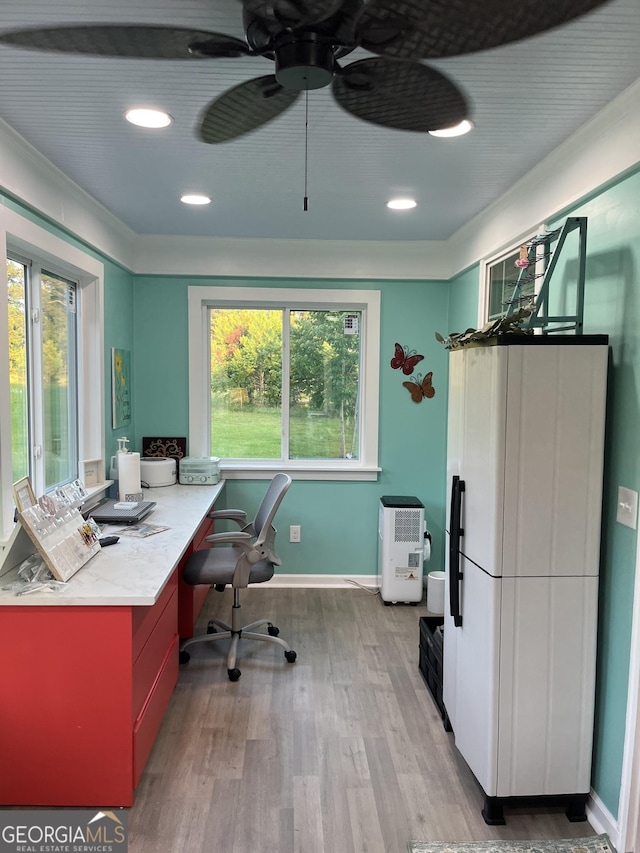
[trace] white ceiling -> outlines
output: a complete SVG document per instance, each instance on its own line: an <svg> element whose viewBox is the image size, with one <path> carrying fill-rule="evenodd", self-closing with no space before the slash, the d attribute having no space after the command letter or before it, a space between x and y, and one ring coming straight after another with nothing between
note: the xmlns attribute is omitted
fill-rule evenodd
<svg viewBox="0 0 640 853"><path fill-rule="evenodd" d="M34 52L0 45L0 117L71 178L138 234L363 240L445 240L507 189L640 76L640 0L614 0L568 26L519 43L472 55L432 62L466 91L476 129L466 137L448 140L378 127L353 118L334 104L329 88L312 91L309 98L308 211L303 213L305 98L273 122L240 139L214 147L197 141L194 131L203 108L226 89L252 77L273 73L268 59L247 57L196 62L91 58ZM35 0L1 0L0 30L72 23L147 23L211 30L243 38L239 0ZM175 123L163 131L140 130L123 121L123 111L134 105L155 105L172 114ZM387 199L396 194L414 195L419 206L411 212L391 213L385 206ZM214 200L207 208L187 208L178 199L186 191L205 192ZM344 63L369 55L357 50Z"/></svg>

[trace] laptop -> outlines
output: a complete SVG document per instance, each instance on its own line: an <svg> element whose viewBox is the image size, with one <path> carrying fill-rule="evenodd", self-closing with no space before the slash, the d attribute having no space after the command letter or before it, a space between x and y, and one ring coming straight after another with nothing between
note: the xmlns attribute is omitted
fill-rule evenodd
<svg viewBox="0 0 640 853"><path fill-rule="evenodd" d="M101 524L111 524L130 525L137 524L149 514L156 507L156 502L152 501L140 501L130 508L118 508L119 501L111 499L107 499L89 512L89 516L97 522Z"/></svg>

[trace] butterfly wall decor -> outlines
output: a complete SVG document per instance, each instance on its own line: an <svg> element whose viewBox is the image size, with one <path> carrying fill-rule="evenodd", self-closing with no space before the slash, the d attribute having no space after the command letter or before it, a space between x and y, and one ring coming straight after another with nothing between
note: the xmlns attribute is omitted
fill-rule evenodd
<svg viewBox="0 0 640 853"><path fill-rule="evenodd" d="M401 384L410 392L412 400L416 403L420 403L425 398L433 398L435 394L435 390L432 384L433 371L429 371L422 379L422 374L417 374L416 381L405 381Z"/></svg>
<svg viewBox="0 0 640 853"><path fill-rule="evenodd" d="M408 347L395 343L395 354L390 362L390 366L394 369L401 369L406 376L412 374L415 367L420 361L424 359L423 355L417 354L416 350L409 351Z"/></svg>

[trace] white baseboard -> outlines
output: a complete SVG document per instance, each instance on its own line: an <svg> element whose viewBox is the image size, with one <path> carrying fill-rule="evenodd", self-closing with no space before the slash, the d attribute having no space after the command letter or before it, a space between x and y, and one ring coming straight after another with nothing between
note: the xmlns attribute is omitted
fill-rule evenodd
<svg viewBox="0 0 640 853"><path fill-rule="evenodd" d="M377 575L362 575L350 576L346 574L342 575L313 575L276 573L269 582L269 586L275 586L283 588L347 588L352 589L358 586L377 591L378 587L378 580Z"/></svg>
<svg viewBox="0 0 640 853"><path fill-rule="evenodd" d="M606 833L617 853L624 853L623 847L621 843L619 828L617 819L613 817L602 801L595 792L591 790L586 810L589 823L598 834Z"/></svg>

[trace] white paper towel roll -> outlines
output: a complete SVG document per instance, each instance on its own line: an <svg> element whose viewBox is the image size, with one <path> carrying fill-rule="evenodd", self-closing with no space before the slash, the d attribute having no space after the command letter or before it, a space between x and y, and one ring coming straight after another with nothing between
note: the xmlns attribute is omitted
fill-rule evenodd
<svg viewBox="0 0 640 853"><path fill-rule="evenodd" d="M118 496L120 501L142 500L140 469L140 453L117 453L118 473Z"/></svg>

